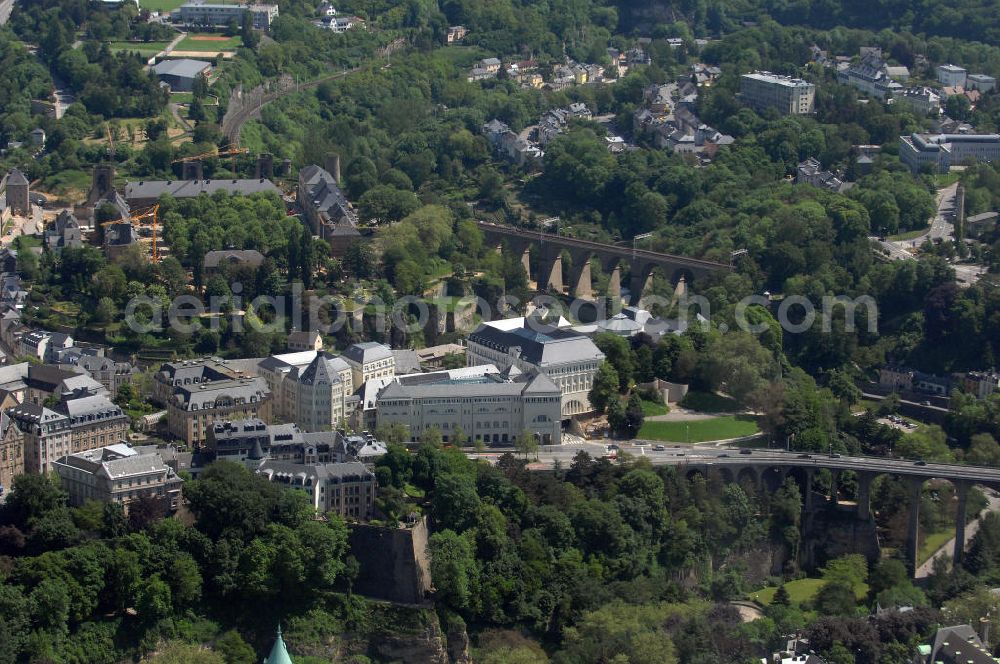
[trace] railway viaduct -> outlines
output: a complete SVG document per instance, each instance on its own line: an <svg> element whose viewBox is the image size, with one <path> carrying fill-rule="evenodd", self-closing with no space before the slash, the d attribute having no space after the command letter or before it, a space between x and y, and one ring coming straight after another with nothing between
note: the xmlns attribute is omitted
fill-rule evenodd
<svg viewBox="0 0 1000 664"><path fill-rule="evenodd" d="M539 289L562 295L566 289L573 297L594 300L591 271L591 259L596 258L610 278L608 297L620 299L623 264L630 276L629 287L631 304L638 305L651 284L653 273L658 271L675 285L683 278L689 285L715 272L730 270L730 265L686 257L606 244L537 231L532 231L480 221L476 223L483 233L488 244L495 246L506 245L507 249L520 255L527 274L537 282ZM537 246L540 251L541 267L538 274L533 275L529 258L531 248ZM572 261L571 275L564 275L562 257L564 251L568 252Z"/></svg>

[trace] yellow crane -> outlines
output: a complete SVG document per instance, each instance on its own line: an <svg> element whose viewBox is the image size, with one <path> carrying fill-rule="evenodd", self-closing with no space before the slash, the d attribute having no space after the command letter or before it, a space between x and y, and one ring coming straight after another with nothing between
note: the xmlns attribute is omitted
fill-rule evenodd
<svg viewBox="0 0 1000 664"><path fill-rule="evenodd" d="M158 244L158 212L159 204L156 204L132 214L127 220L123 219L117 219L104 222L100 224L102 228L113 224L124 223L129 223L138 230L145 228L151 228L151 247L152 261L154 264L160 262L160 258Z"/></svg>
<svg viewBox="0 0 1000 664"><path fill-rule="evenodd" d="M172 161L172 164L183 163L198 161L205 158L232 156L232 171L235 177L236 171L235 159L237 155L249 153L249 148L230 148L225 150L218 150L176 159Z"/></svg>

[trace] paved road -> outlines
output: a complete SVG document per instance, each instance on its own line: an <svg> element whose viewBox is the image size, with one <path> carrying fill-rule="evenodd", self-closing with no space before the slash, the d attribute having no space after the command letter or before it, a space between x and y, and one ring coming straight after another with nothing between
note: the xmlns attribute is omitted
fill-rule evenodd
<svg viewBox="0 0 1000 664"><path fill-rule="evenodd" d="M989 504L975 519L966 525L965 534L965 546L966 550L979 528L981 520L987 513L1000 510L1000 494L988 489L986 496ZM915 579L925 578L932 573L934 561L943 556L951 557L954 552L955 538L952 538L940 548L926 561L918 567L915 573Z"/></svg>
<svg viewBox="0 0 1000 664"><path fill-rule="evenodd" d="M957 182L938 191L936 198L937 208L935 215L931 220L930 226L924 234L908 240L895 241L874 239L888 252L892 260L900 260L913 258L913 253L928 239L934 240L939 239L944 240L953 238L954 227L952 223L956 209L958 184Z"/></svg>
<svg viewBox="0 0 1000 664"><path fill-rule="evenodd" d="M915 462L906 460L853 456L831 456L819 453L806 454L776 450L755 449L749 454L741 454L735 449L685 445L664 446L663 450L655 451L652 444L619 443L623 452L648 458L653 465L739 467L753 465L763 467L803 468L848 470L905 476L927 479L934 478L952 480L961 480L1000 487L1000 469L965 465ZM539 451L537 461L528 466L534 470L549 470L558 459L565 467L582 448L593 456L604 455L604 446L599 443L584 443L575 445L543 446ZM501 454L497 451L489 451L481 457L494 460ZM470 457L480 456L471 452Z"/></svg>

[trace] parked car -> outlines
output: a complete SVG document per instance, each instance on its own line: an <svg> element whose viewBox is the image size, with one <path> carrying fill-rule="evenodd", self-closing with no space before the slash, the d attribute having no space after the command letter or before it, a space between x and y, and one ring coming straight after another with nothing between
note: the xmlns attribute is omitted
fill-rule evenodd
<svg viewBox="0 0 1000 664"><path fill-rule="evenodd" d="M666 450L666 446L662 445L663 444L659 444L652 447L653 451L658 451L658 452Z"/></svg>

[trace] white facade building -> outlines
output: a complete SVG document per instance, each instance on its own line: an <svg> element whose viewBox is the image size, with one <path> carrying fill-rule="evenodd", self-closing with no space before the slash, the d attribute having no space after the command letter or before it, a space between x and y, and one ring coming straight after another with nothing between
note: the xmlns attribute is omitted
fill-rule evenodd
<svg viewBox="0 0 1000 664"><path fill-rule="evenodd" d="M815 93L815 86L805 80L762 71L741 75L739 96L744 103L758 111L774 108L782 115L805 115L813 113Z"/></svg>
<svg viewBox="0 0 1000 664"><path fill-rule="evenodd" d="M935 135L914 133L909 136L901 136L899 154L901 161L909 166L916 173L929 164L936 172L947 172L951 166L961 165L969 161L990 163L1000 159L1000 134L939 134Z"/></svg>
<svg viewBox="0 0 1000 664"><path fill-rule="evenodd" d="M503 371L513 366L525 373L537 370L547 375L562 393L562 417L592 411L588 394L593 385L593 378L605 356L590 339L583 335L565 328L551 326L534 319L523 317L484 323L469 335L466 366L493 364Z"/></svg>
<svg viewBox="0 0 1000 664"><path fill-rule="evenodd" d="M182 481L171 467L167 466L156 452L141 453L124 444L117 444L65 456L52 463L53 470L59 475L72 505L81 505L89 499L107 503L113 502L125 505L145 497L157 497L163 499L172 509L176 509L179 500Z"/></svg>
<svg viewBox="0 0 1000 664"><path fill-rule="evenodd" d="M561 440L561 391L543 372L522 373L514 366L501 373L493 364L398 378L379 393L376 405L378 425L400 423L409 427L411 440L418 440L426 430L437 426L445 442L453 441L459 427L468 440L510 446L525 430L536 435L542 444L559 444Z"/></svg>
<svg viewBox="0 0 1000 664"><path fill-rule="evenodd" d="M958 86L965 87L967 78L967 69L951 64L945 64L936 66L936 76L938 81L945 87L954 87Z"/></svg>

